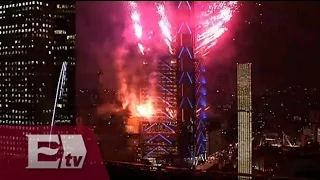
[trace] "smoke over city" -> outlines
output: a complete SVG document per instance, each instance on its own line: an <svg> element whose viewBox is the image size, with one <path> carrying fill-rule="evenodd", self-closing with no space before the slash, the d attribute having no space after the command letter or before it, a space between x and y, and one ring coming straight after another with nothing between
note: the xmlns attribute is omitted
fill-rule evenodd
<svg viewBox="0 0 320 180"><path fill-rule="evenodd" d="M176 4L169 2L139 2L129 1L129 2L118 4L112 4L113 9L102 4L96 11L101 11L103 6L111 11L107 18L102 17L97 21L108 21L108 24L112 24L108 29L110 30L113 36L106 39L102 42L91 45L94 54L99 63L99 68L103 72L98 81L102 87L110 87L110 84L116 84L117 96L120 103L112 105L103 105L97 108L97 113L102 115L106 112L111 111L117 113L128 110L131 117L143 117L148 119L158 112L154 104L158 100L156 92L157 82L156 65L156 61L159 56L175 56L178 52L174 52L174 46L176 37L174 35L176 31L184 31L192 33L188 24L179 27L175 27L176 22L173 10ZM196 31L196 39L194 52L197 58L201 58L205 66L209 65L211 57L210 50L217 44L219 37L223 35L228 29L225 25L231 18L237 7L237 1L228 2L223 1L215 3L205 2L195 5L197 26ZM162 113L168 114L173 117L175 116L175 109L168 107ZM111 71L115 75L113 80L109 80ZM148 93L143 93L143 88L148 89ZM233 54L230 47L229 56ZM111 63L110 59L114 60ZM118 10L116 13L114 9Z"/></svg>

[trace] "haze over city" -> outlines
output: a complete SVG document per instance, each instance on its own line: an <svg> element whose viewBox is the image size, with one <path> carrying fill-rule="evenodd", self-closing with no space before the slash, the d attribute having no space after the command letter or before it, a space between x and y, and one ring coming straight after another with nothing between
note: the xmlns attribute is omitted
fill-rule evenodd
<svg viewBox="0 0 320 180"><path fill-rule="evenodd" d="M170 166L183 166L180 158L190 159L201 168L200 164L220 164L212 169L229 172L294 176L295 170L289 171L284 167L301 161L295 157L309 151L316 160L318 149L314 145L319 143L317 135L319 119L320 95L317 79L320 75L316 65L319 54L317 50L320 38L318 34L320 26L317 20L319 2L255 2L219 1L215 2L178 3L170 2L130 2L124 3L82 2L77 5L77 94L78 116L83 123L95 125L101 136L107 139L104 143L118 140L111 146L104 145L102 152L107 160L113 160L159 164ZM268 157L279 161L261 163ZM191 152L195 158L185 156L189 148ZM194 22L187 18L190 9ZM290 151L281 158L276 157L285 151ZM110 152L117 152L119 156L110 156ZM195 61L195 66L191 66L191 61ZM191 138L189 133L193 134L196 138ZM108 128L108 133L102 132Z"/></svg>

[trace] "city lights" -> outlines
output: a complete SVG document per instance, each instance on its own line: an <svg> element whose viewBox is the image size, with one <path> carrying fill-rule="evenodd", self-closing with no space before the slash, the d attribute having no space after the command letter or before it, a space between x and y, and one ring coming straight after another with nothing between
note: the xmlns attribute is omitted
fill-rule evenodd
<svg viewBox="0 0 320 180"><path fill-rule="evenodd" d="M0 3L0 82L1 89L0 98L0 124L13 125L50 125L54 109L56 110L55 119L63 124L71 124L74 116L73 105L74 98L69 96L74 89L73 77L75 62L74 47L75 43L74 38L69 37L75 37L74 16L75 4L69 3L64 4L50 3L46 3L38 1L30 1L28 2L6 2ZM55 104L55 99L56 89L63 62L66 62L68 67L64 75L65 84L62 89L59 102ZM64 21L70 21L68 27L60 23Z"/></svg>

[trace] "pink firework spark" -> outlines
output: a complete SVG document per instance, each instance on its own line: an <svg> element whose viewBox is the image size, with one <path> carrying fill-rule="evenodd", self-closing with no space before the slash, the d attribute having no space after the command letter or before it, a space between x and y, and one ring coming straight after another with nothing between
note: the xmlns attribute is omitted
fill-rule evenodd
<svg viewBox="0 0 320 180"><path fill-rule="evenodd" d="M168 13L174 14L172 9L170 7L170 2L163 2L147 3L132 1L126 3L130 11L130 17L139 51L143 54L149 53L150 48L154 50L160 50L162 45L158 42L164 42L165 46L168 48L170 53L173 53L172 43L174 38L172 32L172 25ZM210 49L216 44L218 40L227 30L226 24L230 21L238 5L238 1L199 1L195 3L195 21L196 29L195 34L196 38L195 45L195 54L202 57L208 54ZM141 17L142 13L144 18L142 23ZM157 23L156 27L152 24ZM157 17L153 15L157 13ZM176 18L175 16L170 18Z"/></svg>
<svg viewBox="0 0 320 180"><path fill-rule="evenodd" d="M158 24L161 30L162 34L164 38L165 43L168 47L169 49L169 51L172 55L173 51L172 46L171 47L172 41L171 24L170 24L168 16L166 10L166 6L165 2L156 2L155 5L157 9L157 11L160 17Z"/></svg>
<svg viewBox="0 0 320 180"><path fill-rule="evenodd" d="M137 2L133 1L128 1L128 5L130 10L130 16L131 18L134 31L134 33L138 41L141 41L141 39L143 35L143 28L141 24L141 16L138 10L138 7ZM143 55L144 53L144 47L141 43L141 42L138 42L138 46L139 50Z"/></svg>
<svg viewBox="0 0 320 180"><path fill-rule="evenodd" d="M227 31L226 23L229 22L233 15L233 14L237 7L237 1L200 1L195 3L196 23L197 21L196 30L196 42L195 55L206 56L209 52L208 50L214 46L217 42L218 38Z"/></svg>

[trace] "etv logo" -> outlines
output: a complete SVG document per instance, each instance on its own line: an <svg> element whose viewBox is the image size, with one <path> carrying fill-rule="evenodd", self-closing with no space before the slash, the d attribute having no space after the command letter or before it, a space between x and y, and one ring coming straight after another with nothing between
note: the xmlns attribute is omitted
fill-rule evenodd
<svg viewBox="0 0 320 180"><path fill-rule="evenodd" d="M83 140L82 135L61 135L53 134L51 135L27 135L28 141L28 164L27 169L57 169L59 168L64 169L78 169L82 168L87 151ZM44 154L50 156L57 154L60 148L52 149L49 147L39 147L39 142L45 143L54 142L61 146L63 150L63 156L58 159L59 160L53 161L39 161L38 154Z"/></svg>

